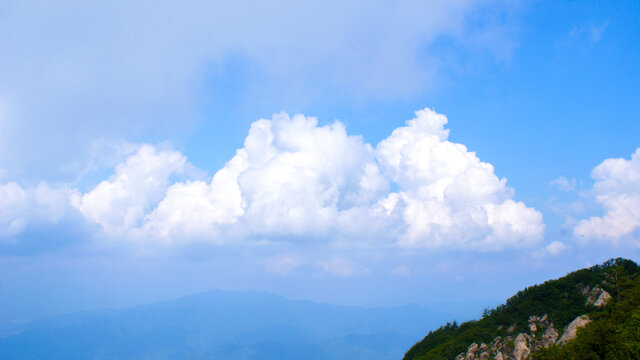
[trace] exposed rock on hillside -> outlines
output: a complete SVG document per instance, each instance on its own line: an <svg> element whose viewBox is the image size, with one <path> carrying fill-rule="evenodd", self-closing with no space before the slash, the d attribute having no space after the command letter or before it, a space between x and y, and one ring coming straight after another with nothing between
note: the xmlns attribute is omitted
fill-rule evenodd
<svg viewBox="0 0 640 360"><path fill-rule="evenodd" d="M482 344L480 346L473 344L468 348L466 352L458 355L455 360L472 360L479 359L483 360L491 358L506 360L514 359L519 360L527 359L532 351L541 347L545 347L555 343L558 336L557 332L554 328L552 323L545 314L541 317L535 316L531 316L528 322L530 334L524 333L520 333L515 336L496 337L490 345ZM515 329L515 325L510 327Z"/></svg>
<svg viewBox="0 0 640 360"><path fill-rule="evenodd" d="M554 360L574 357L556 357L557 354L581 353L598 354L597 347L585 350L576 347L584 336L597 345L595 332L608 330L607 337L625 339L610 346L619 348L605 350L609 353L637 354L638 346L629 344L640 343L637 337L638 319L629 315L616 320L630 330L624 333L619 332L615 326L602 322L603 316L616 317L615 313L603 310L604 306L616 307L625 302L640 301L640 297L631 290L635 280L640 294L640 267L632 261L618 258L609 260L602 264L573 272L561 278L523 289L494 309L486 310L480 319L459 324L454 321L431 332L407 351L403 360L455 359L460 360L482 359L523 360L544 355ZM587 328L577 336L577 329L589 324L591 320L599 324ZM621 311L629 314L633 311L626 307ZM612 293L616 293L615 300L611 297ZM625 297L625 292L633 294Z"/></svg>
<svg viewBox="0 0 640 360"><path fill-rule="evenodd" d="M559 334L546 314L540 317L536 316L529 317L528 326L531 333L520 333L515 336L508 336L504 338L498 337L489 345L483 343L479 345L475 343L471 344L467 350L456 357L455 360L485 360L493 358L500 360L523 360L528 359L531 353L539 349L548 347L555 344L564 344L576 337L577 329L586 326L590 321L585 314L573 320L566 328L566 329L558 341Z"/></svg>
<svg viewBox="0 0 640 360"><path fill-rule="evenodd" d="M569 323L559 340L559 334L545 313L542 317L530 316L528 320L529 333L520 333L515 336L507 336L503 339L498 336L489 346L485 344L478 345L473 342L466 351L458 355L454 360L483 360L493 358L500 360L523 360L528 359L531 353L539 349L548 347L555 344L563 345L576 337L577 329L584 327L591 321L586 315L579 316ZM600 307L605 306L611 297L609 293L598 286L592 288L579 284L578 287L581 294L588 297L585 304ZM517 324L512 324L506 332L511 333L517 328Z"/></svg>
<svg viewBox="0 0 640 360"><path fill-rule="evenodd" d="M589 293L586 303L586 305L592 305L597 307L601 307L605 305L610 298L611 300L611 295L606 291L597 286L596 285Z"/></svg>
<svg viewBox="0 0 640 360"><path fill-rule="evenodd" d="M565 344L576 337L577 329L581 328L587 325L591 320L585 315L579 317L574 320L569 324L559 340L558 339L558 344Z"/></svg>

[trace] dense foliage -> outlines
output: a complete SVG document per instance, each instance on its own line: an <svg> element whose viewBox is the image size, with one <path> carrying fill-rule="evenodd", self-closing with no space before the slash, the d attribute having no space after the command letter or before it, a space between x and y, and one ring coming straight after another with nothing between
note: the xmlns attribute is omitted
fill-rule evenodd
<svg viewBox="0 0 640 360"><path fill-rule="evenodd" d="M591 315L593 322L578 331L578 337L564 346L553 346L549 348L540 350L532 355L532 359L537 360L576 359L604 359L617 360L640 359L640 277L627 273L621 273L628 269L618 269L618 287L620 291L619 302L617 297L605 310Z"/></svg>
<svg viewBox="0 0 640 360"><path fill-rule="evenodd" d="M485 311L481 319L460 324L448 324L430 333L422 340L413 346L405 355L404 360L429 360L452 359L465 350L472 343L489 343L500 336L526 331L529 316L547 314L557 329L561 329L578 316L588 313L591 317L598 316L606 316L598 313L599 309L591 306L585 306L586 296L580 291L587 286L591 288L597 285L610 293L616 301L624 296L633 297L628 292L640 271L640 267L632 261L623 259L612 259L603 264L580 270L559 279L550 281L524 289L495 309ZM544 359L558 359L566 357L549 357L551 353L560 350L554 349L542 355ZM638 336L631 329L624 336ZM629 320L629 330L632 325L634 320ZM622 304L608 309L618 309ZM636 312L637 320L640 320L640 314ZM589 358L579 356L575 358Z"/></svg>

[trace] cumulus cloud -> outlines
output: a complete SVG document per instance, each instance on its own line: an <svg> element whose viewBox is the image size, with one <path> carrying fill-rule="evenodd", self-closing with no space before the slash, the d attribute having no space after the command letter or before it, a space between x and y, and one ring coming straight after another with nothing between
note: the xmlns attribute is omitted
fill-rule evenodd
<svg viewBox="0 0 640 360"><path fill-rule="evenodd" d="M533 253L534 258L542 258L546 256L557 256L562 254L569 250L569 246L562 242L558 241L553 241L542 249Z"/></svg>
<svg viewBox="0 0 640 360"><path fill-rule="evenodd" d="M437 248L493 250L530 244L541 238L544 228L541 213L513 199L513 190L506 185L506 180L497 178L491 165L481 161L463 145L448 142L447 117L425 108L415 113L416 117L381 141L375 149L359 136L349 135L341 122L319 127L317 118L282 113L253 123L242 147L209 182L189 180L170 183L170 175L183 172L187 158L175 151L159 151L146 144L117 168L114 175L85 194L76 197L74 205L90 220L103 226L106 232L168 243L200 240L210 242L257 241L327 241L355 246L368 246L382 243L395 246ZM389 192L391 182L397 184L398 192Z"/></svg>
<svg viewBox="0 0 640 360"><path fill-rule="evenodd" d="M606 239L616 241L621 239L640 228L640 148L638 148L629 160L621 158L605 160L592 171L591 175L595 182L592 190L596 201L604 208L604 215L599 217L593 217L579 221L572 233L581 238L591 238Z"/></svg>
<svg viewBox="0 0 640 360"><path fill-rule="evenodd" d="M115 168L115 174L108 179L103 181L92 190L82 195L76 195L73 199L73 205L88 219L102 225L105 231L110 234L120 234L129 229L137 226L147 213L164 197L172 175L183 173L186 165L186 157L177 151L167 150L159 150L150 145L142 145L135 154L129 157Z"/></svg>
<svg viewBox="0 0 640 360"><path fill-rule="evenodd" d="M5 184L0 184L0 240L5 239L10 239L19 234L31 223L36 222L45 222L54 223L60 220L69 210L69 199L72 193L71 191L65 188L53 188L46 184L42 183L35 187L24 188L14 182L9 182Z"/></svg>
<svg viewBox="0 0 640 360"><path fill-rule="evenodd" d="M357 225L347 223L354 213L366 213L367 206L382 192L386 190L388 183L381 175L375 162L373 149L358 136L348 136L344 124L337 122L327 126L318 126L317 119L300 115L290 117L285 113L276 115L270 120L262 119L253 123L243 146L227 164L216 173L210 183L198 182L175 183L167 191L167 195L147 218L144 228L159 236L194 237L207 237L214 240L221 230L230 229L230 225L235 224L235 230L247 236L272 237L299 237L314 238L326 236L343 225L347 229Z"/></svg>
<svg viewBox="0 0 640 360"><path fill-rule="evenodd" d="M545 247L545 250L549 255L556 256L568 250L568 246L564 243L557 241L552 242L552 243Z"/></svg>
<svg viewBox="0 0 640 360"><path fill-rule="evenodd" d="M69 203L90 222L100 225L106 236L152 244L180 244L192 242L227 243L319 242L349 247L389 247L482 250L497 250L530 245L542 237L544 226L540 212L512 199L515 193L495 173L492 165L481 161L463 145L448 141L447 117L428 109L416 111L416 117L394 131L374 148L359 136L349 135L341 122L320 126L316 118L299 115L276 114L270 119L260 119L252 124L243 146L208 182L194 178L192 168L183 154L166 146L141 145L117 166L111 176L85 192L76 189L63 193L43 185L28 191L14 183L5 184L0 195L4 200L0 220L6 234L16 234L23 230L26 222L21 214L38 213L40 218L63 212L60 205Z"/></svg>
<svg viewBox="0 0 640 360"><path fill-rule="evenodd" d="M538 240L542 235L544 227L540 213L522 203L513 201L513 190L506 186L506 179L500 179L496 176L492 165L481 161L463 145L448 141L448 130L444 128L447 118L428 109L416 112L416 117L408 122L406 126L397 129L376 147L377 158L384 172L397 184L400 191L389 194L378 202L378 210L382 213L399 219L404 229L400 236L400 244L409 247L444 247L490 249L526 244Z"/></svg>

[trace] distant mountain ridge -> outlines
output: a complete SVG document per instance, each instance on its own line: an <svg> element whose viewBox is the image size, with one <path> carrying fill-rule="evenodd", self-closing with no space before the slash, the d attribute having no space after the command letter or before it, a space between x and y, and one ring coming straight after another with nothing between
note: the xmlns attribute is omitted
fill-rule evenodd
<svg viewBox="0 0 640 360"><path fill-rule="evenodd" d="M293 359L396 359L428 329L436 326L448 317L415 305L386 308L367 308L331 305L298 300L290 300L273 294L254 292L211 291L178 299L122 309L83 312L43 319L28 324L20 333L0 338L0 358L5 359L213 359L276 359L280 360Z"/></svg>
<svg viewBox="0 0 640 360"><path fill-rule="evenodd" d="M407 351L403 360L470 360L581 359L640 359L640 267L632 261L619 258L610 260L602 264L573 272L561 278L526 288L493 310L486 310L481 319L460 324L449 323L430 333Z"/></svg>

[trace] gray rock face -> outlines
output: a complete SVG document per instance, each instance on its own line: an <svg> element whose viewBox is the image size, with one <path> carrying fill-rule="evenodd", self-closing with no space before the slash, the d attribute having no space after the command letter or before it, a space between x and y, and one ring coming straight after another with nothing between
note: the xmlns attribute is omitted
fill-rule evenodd
<svg viewBox="0 0 640 360"><path fill-rule="evenodd" d="M557 340L559 336L558 332L556 330L553 326L549 326L542 335L536 346L533 350L540 348L545 348L554 344Z"/></svg>
<svg viewBox="0 0 640 360"><path fill-rule="evenodd" d="M605 306L607 303L610 298L611 300L611 295L607 292L603 290L602 292L594 304L594 306L599 307Z"/></svg>
<svg viewBox="0 0 640 360"><path fill-rule="evenodd" d="M479 348L478 344L474 343L468 347L468 348L466 353L462 353L458 355L455 359L458 360L472 360L477 359L478 348Z"/></svg>
<svg viewBox="0 0 640 360"><path fill-rule="evenodd" d="M565 344L576 337L577 329L582 328L592 321L585 315L582 315L573 320L567 327L564 332L560 338L557 342L557 344Z"/></svg>
<svg viewBox="0 0 640 360"><path fill-rule="evenodd" d="M528 327L531 333L520 333L515 336L497 337L489 344L483 343L479 345L474 343L469 346L466 352L461 353L454 359L459 360L486 360L490 359L503 360L524 360L528 359L533 351L556 344L559 334L546 314L541 316L530 316L528 320ZM580 327L581 322L574 320L574 326L569 325L566 329ZM510 327L511 332L515 331L516 327L515 324ZM566 334L569 339L572 331ZM575 338L575 330L573 330L573 335Z"/></svg>
<svg viewBox="0 0 640 360"><path fill-rule="evenodd" d="M530 345L532 338L528 335L524 333L519 333L514 342L514 349L510 357L516 360L522 360L528 358L531 352Z"/></svg>
<svg viewBox="0 0 640 360"><path fill-rule="evenodd" d="M593 305L599 307L606 305L607 301L612 297L608 292L597 286L590 291L585 305Z"/></svg>

